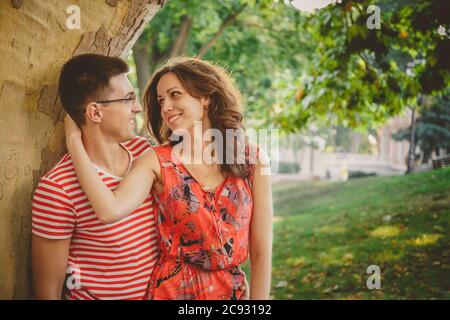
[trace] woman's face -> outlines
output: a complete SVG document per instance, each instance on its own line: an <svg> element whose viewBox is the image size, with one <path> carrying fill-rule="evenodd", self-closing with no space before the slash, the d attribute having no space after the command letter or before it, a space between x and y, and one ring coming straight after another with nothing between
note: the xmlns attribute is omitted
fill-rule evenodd
<svg viewBox="0 0 450 320"><path fill-rule="evenodd" d="M177 129L185 129L191 131L194 126L194 121L203 121L206 117L206 106L207 98L195 98L188 93L179 80L175 73L169 72L162 76L157 85L157 93L158 99L161 109L161 116L165 125L173 131Z"/></svg>

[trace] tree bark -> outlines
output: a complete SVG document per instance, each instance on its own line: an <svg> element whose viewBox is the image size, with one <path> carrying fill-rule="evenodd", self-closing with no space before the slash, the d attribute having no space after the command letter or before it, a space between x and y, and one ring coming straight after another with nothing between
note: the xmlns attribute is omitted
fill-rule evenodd
<svg viewBox="0 0 450 320"><path fill-rule="evenodd" d="M52 167L65 151L63 136L63 113L57 97L57 80L61 65L74 55L90 52L125 58L147 23L165 2L152 0L119 1L115 7L109 5L103 0L80 0L76 2L80 10L81 29L70 30L66 22L71 14L66 14L67 2L50 0L46 1L25 1L19 9L14 8L10 1L0 1L0 133L2 140L0 151L0 299L26 299L30 297L30 250L31 228L31 199L38 180Z"/></svg>

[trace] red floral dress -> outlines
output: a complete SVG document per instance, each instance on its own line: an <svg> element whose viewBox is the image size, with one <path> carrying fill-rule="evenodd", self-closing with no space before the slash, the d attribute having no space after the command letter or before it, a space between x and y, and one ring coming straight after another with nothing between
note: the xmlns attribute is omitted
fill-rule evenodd
<svg viewBox="0 0 450 320"><path fill-rule="evenodd" d="M153 193L158 213L159 244L161 253L159 262L155 265L149 288L149 299L241 299L244 293L238 289L245 281L245 275L240 266L248 258L249 242L249 229L253 205L251 187L251 178L246 179L229 176L218 186L214 192L203 189L182 164L171 157L172 146L167 144L154 147L161 166L161 172L164 188L163 192L159 193L153 189Z"/></svg>

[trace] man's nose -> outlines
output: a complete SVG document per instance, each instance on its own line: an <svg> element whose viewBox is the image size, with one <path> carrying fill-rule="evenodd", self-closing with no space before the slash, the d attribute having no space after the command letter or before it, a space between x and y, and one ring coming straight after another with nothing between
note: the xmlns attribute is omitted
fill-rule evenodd
<svg viewBox="0 0 450 320"><path fill-rule="evenodd" d="M143 111L143 108L141 104L137 98L135 102L133 105L132 111L135 113L139 113Z"/></svg>

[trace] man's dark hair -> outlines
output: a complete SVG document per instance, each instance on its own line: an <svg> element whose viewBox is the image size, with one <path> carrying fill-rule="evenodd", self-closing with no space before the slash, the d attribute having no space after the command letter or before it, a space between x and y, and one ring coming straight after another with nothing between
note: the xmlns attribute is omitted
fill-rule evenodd
<svg viewBox="0 0 450 320"><path fill-rule="evenodd" d="M97 54L83 54L74 57L67 61L62 68L59 79L58 92L62 106L78 125L84 124L85 120L84 115L87 103L97 100L106 90L112 77L128 72L129 68L125 61L119 58L106 56Z"/></svg>

